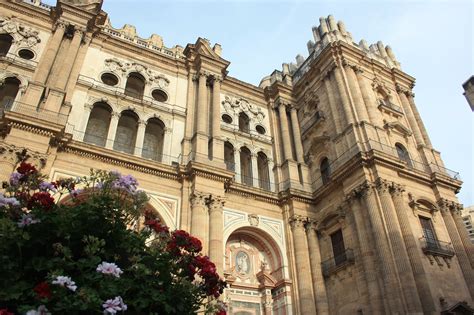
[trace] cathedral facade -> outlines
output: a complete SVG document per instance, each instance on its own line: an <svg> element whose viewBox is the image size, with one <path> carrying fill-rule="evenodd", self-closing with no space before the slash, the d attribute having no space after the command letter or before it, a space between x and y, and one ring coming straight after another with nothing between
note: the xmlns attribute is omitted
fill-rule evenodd
<svg viewBox="0 0 474 315"><path fill-rule="evenodd" d="M458 174L445 168L438 151L434 149L418 112L413 94L414 78L403 72L391 48L380 42L370 45L362 40L357 44L342 23L329 16L312 29L314 40L307 42L309 58L297 57L295 63L285 64L255 86L231 77L226 70L230 63L223 58L221 46L202 38L185 46L165 47L159 34L142 39L131 24L119 29L113 28L100 0L58 0L56 6L48 6L36 0L3 0L0 5L0 181L6 180L22 159L34 163L51 179L88 175L90 168L112 170L133 175L150 197L149 205L171 229L186 229L202 240L205 250L229 285L224 295L231 314L469 314L474 304L474 250L463 224L456 194L462 183Z"/></svg>

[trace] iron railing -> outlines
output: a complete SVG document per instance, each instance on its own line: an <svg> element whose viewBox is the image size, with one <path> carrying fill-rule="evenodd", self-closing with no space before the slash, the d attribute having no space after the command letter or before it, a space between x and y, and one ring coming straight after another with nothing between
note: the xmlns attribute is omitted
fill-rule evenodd
<svg viewBox="0 0 474 315"><path fill-rule="evenodd" d="M342 253L336 256L330 258L325 261L322 262L322 267L323 275L326 277L330 276L333 273L344 266L346 266L354 263L355 259L354 254L352 249L344 249L346 250Z"/></svg>
<svg viewBox="0 0 474 315"><path fill-rule="evenodd" d="M423 236L420 239L421 246L423 253L431 255L447 257L452 257L456 254L455 253L450 243L441 241L431 238L427 238Z"/></svg>

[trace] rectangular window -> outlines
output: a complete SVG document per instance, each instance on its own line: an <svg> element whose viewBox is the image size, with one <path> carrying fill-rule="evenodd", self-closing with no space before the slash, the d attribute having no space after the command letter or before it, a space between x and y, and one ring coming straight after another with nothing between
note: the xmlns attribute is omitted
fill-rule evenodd
<svg viewBox="0 0 474 315"><path fill-rule="evenodd" d="M329 236L331 236L331 240L333 251L335 263L336 266L346 261L345 249L342 231L340 228L339 230L334 233Z"/></svg>
<svg viewBox="0 0 474 315"><path fill-rule="evenodd" d="M438 241L433 227L432 222L430 218L423 217L419 216L421 226L423 231L423 234L426 239L428 246L436 246L438 245Z"/></svg>

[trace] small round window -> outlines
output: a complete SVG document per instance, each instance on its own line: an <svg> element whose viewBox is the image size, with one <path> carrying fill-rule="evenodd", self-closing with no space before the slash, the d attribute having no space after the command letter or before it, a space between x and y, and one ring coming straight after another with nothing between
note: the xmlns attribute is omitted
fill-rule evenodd
<svg viewBox="0 0 474 315"><path fill-rule="evenodd" d="M263 126L259 125L256 126L256 131L260 134L264 135L266 132L265 128Z"/></svg>
<svg viewBox="0 0 474 315"><path fill-rule="evenodd" d="M222 119L225 123L230 124L231 124L233 120L232 121L232 117L226 114L224 114L223 116L222 114Z"/></svg>
<svg viewBox="0 0 474 315"><path fill-rule="evenodd" d="M154 89L152 93L152 97L157 101L161 102L165 102L169 99L168 98L167 94L163 91L159 89Z"/></svg>
<svg viewBox="0 0 474 315"><path fill-rule="evenodd" d="M27 49L21 49L18 53L19 56L23 59L30 60L34 58L34 54L31 50Z"/></svg>
<svg viewBox="0 0 474 315"><path fill-rule="evenodd" d="M104 73L103 75L102 73L101 79L103 83L110 86L114 86L118 84L118 79L114 74L108 73Z"/></svg>

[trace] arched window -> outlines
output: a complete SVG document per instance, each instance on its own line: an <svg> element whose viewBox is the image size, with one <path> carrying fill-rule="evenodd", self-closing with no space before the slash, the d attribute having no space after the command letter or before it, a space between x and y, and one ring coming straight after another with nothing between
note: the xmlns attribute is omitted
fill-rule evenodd
<svg viewBox="0 0 474 315"><path fill-rule="evenodd" d="M224 144L224 161L226 165L226 169L230 171L235 171L235 165L234 152L234 148L232 144L230 142L226 141Z"/></svg>
<svg viewBox="0 0 474 315"><path fill-rule="evenodd" d="M145 129L145 133L143 146L142 153L142 157L154 160L160 162L162 161L164 139L165 127L164 123L160 120L156 118L152 118L148 120L147 125ZM142 144L138 144L139 147Z"/></svg>
<svg viewBox="0 0 474 315"><path fill-rule="evenodd" d="M140 74L135 72L129 74L126 84L125 91L125 95L140 99L144 97L143 96L145 85L145 81L144 77Z"/></svg>
<svg viewBox="0 0 474 315"><path fill-rule="evenodd" d="M250 120L248 116L243 112L242 111L239 115L239 130L242 132L249 133L250 131Z"/></svg>
<svg viewBox="0 0 474 315"><path fill-rule="evenodd" d="M114 150L121 151L126 153L133 154L134 153L135 145L138 123L138 117L133 111L127 110L123 111L119 120L115 137L114 146L113 145Z"/></svg>
<svg viewBox="0 0 474 315"><path fill-rule="evenodd" d="M0 88L0 110L6 109L10 109L17 95L21 83L17 78L13 77L9 77L5 79L4 83Z"/></svg>
<svg viewBox="0 0 474 315"><path fill-rule="evenodd" d="M84 142L92 143L93 144L104 147L106 144L110 121L111 119L111 113L112 111L108 104L101 102L94 104L93 108L91 111L86 129L84 138Z"/></svg>
<svg viewBox="0 0 474 315"><path fill-rule="evenodd" d="M249 186L253 186L252 165L251 153L249 149L243 146L240 150L240 159L241 173L241 177L242 183Z"/></svg>
<svg viewBox="0 0 474 315"><path fill-rule="evenodd" d="M258 177L259 175L259 187L266 190L270 190L270 185L269 170L268 159L266 155L262 152L259 152L257 155Z"/></svg>
<svg viewBox="0 0 474 315"><path fill-rule="evenodd" d="M412 162L410 158L409 154L405 147L401 144L400 143L396 143L395 145L398 157L408 165L408 167L412 167Z"/></svg>
<svg viewBox="0 0 474 315"><path fill-rule="evenodd" d="M0 57L2 56L6 56L11 46L13 41L13 37L7 34L1 34L0 37Z"/></svg>
<svg viewBox="0 0 474 315"><path fill-rule="evenodd" d="M328 158L324 158L321 162L320 167L321 176L323 184L327 184L330 180L331 172L330 166Z"/></svg>

